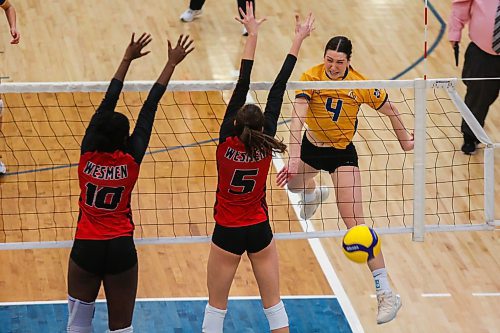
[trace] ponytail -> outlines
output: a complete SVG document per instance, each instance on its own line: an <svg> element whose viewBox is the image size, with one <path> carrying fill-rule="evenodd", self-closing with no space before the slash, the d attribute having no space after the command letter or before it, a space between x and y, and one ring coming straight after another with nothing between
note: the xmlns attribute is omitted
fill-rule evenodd
<svg viewBox="0 0 500 333"><path fill-rule="evenodd" d="M235 119L235 127L236 133L242 143L244 144L246 153L254 160L270 155L275 151L282 153L286 150L287 146L283 142L263 133L262 131L264 126L264 116L259 106L252 104L245 104L237 113Z"/></svg>
<svg viewBox="0 0 500 333"><path fill-rule="evenodd" d="M275 151L282 153L286 151L287 147L283 142L276 139L275 138L265 134L260 130L255 130L245 125L243 128L242 132L239 136L240 141L244 144L246 153L253 159L257 159L258 155L263 156L267 156L271 154Z"/></svg>

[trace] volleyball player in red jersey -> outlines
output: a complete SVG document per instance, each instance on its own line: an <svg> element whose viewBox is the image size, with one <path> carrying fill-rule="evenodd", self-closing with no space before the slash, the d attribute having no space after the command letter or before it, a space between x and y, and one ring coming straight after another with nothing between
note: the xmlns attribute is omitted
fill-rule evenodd
<svg viewBox="0 0 500 333"><path fill-rule="evenodd" d="M92 321L94 310L94 303L103 282L107 302L110 332L133 332L132 318L137 288L138 273L137 256L133 239L134 228L130 204L131 194L138 177L140 166L148 145L158 104L164 93L175 68L193 49L188 36L180 36L174 49L168 40L168 61L156 82L151 89L138 117L134 132L129 136L129 119L124 115L114 111L123 86L123 82L131 61L150 53L141 51L152 41L150 35L144 33L136 42L133 34L124 56L109 86L104 98L90 122L82 142L78 173L81 192L79 202L80 210L75 238L69 261L68 278L68 306L69 314L67 331L85 333L92 331Z"/></svg>
<svg viewBox="0 0 500 333"><path fill-rule="evenodd" d="M296 62L301 43L311 33L314 20L311 14L304 23L300 23L297 15L296 20L295 37L290 51L270 91L264 114L257 105L245 104L246 96L248 92L259 26L265 19L255 20L251 3L247 2L246 15L240 7L242 18L235 18L246 27L249 34L242 58L239 78L227 108L220 130L220 139L216 154L218 173L218 185L214 210L215 224L208 262L207 279L209 298L204 317L202 331L208 333L221 333L226 312L229 290L242 255L246 251L251 262L261 296L265 314L267 318L272 332L289 332L288 318L283 303L280 299L278 257L277 251L269 221L266 199L266 181L272 158L273 151L285 152L286 145L274 138L276 131L286 85Z"/></svg>

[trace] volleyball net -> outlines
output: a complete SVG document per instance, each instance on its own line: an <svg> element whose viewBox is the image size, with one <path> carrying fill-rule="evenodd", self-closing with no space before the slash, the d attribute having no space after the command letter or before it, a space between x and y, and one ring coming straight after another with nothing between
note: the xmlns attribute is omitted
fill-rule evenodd
<svg viewBox="0 0 500 333"><path fill-rule="evenodd" d="M422 240L425 232L440 231L494 229L499 223L494 211L495 182L494 156L500 145L492 140L479 125L455 89L456 79L436 80L369 81L357 82L290 82L284 100L277 136L288 142L290 117L296 89L386 89L392 103L397 107L406 126L415 133L415 151L406 153L402 150L391 126L389 118L363 105L359 111L357 130L354 141L358 153L361 174L365 222L381 233L413 233L414 239ZM77 172L81 141L89 121L103 97L109 82L63 82L59 83L0 83L0 95L5 104L0 141L0 155L8 170L0 179L0 249L70 246L77 225L79 192ZM214 226L213 211L217 181L215 154L220 124L235 82L171 82L159 106L148 150L142 163L139 179L132 195L132 207L137 243L208 242ZM274 157L267 185L267 197L270 221L277 238L337 237L344 234L345 227L338 212L332 182L328 173L320 173L316 182L331 187L331 196L309 221L298 219L298 196L276 186L276 174L287 159L286 155ZM116 110L128 116L133 127L152 82L127 82L124 87ZM465 155L459 150L463 139L459 128L463 117L482 143L474 156ZM257 103L264 109L271 82L252 83L247 102Z"/></svg>

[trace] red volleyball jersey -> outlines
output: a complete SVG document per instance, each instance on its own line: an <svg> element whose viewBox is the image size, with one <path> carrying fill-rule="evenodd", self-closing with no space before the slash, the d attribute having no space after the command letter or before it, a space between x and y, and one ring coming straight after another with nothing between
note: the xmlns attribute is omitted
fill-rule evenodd
<svg viewBox="0 0 500 333"><path fill-rule="evenodd" d="M94 152L87 152L81 155L78 168L79 183L81 192L79 202L80 211L75 239L105 240L123 236L132 236L134 228L130 204L131 194L137 180L139 172L139 165L131 155L118 150L112 153Z"/></svg>
<svg viewBox="0 0 500 333"><path fill-rule="evenodd" d="M266 183L272 157L271 155L265 156L258 156L255 160L246 154L243 143L236 137L229 137L223 142L218 145L216 155L218 171L218 183L214 213L215 221L220 225L228 227L234 227L254 225L268 220L268 209L266 201Z"/></svg>

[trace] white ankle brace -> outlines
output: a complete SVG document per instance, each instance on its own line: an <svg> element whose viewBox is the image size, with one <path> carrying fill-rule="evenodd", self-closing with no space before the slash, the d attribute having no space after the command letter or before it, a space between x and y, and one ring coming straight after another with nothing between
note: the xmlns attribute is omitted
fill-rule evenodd
<svg viewBox="0 0 500 333"><path fill-rule="evenodd" d="M284 304L281 300L279 303L271 307L263 310L268 320L270 327L271 331L277 329L289 326L289 322L287 314L284 305Z"/></svg>
<svg viewBox="0 0 500 333"><path fill-rule="evenodd" d="M209 304L207 304L205 311L203 323L202 328L202 333L223 333L223 326L224 320L227 310L218 309L214 307Z"/></svg>

